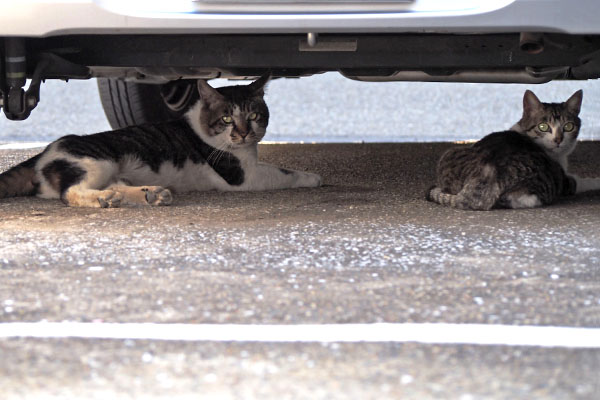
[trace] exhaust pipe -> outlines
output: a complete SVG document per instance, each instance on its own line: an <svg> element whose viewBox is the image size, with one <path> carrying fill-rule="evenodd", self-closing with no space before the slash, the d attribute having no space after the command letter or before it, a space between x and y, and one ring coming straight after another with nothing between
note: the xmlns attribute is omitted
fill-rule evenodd
<svg viewBox="0 0 600 400"><path fill-rule="evenodd" d="M519 46L522 51L531 54L538 54L544 51L544 38L542 33L522 32L520 33Z"/></svg>
<svg viewBox="0 0 600 400"><path fill-rule="evenodd" d="M481 83L514 83L537 84L546 83L561 76L564 71L560 70L552 71L547 74L542 73L525 69L514 69L510 70L468 70L458 71L452 74L440 76L431 75L422 71L399 71L387 76L358 76L340 71L343 76L350 79L367 82L404 81L435 82L458 82Z"/></svg>

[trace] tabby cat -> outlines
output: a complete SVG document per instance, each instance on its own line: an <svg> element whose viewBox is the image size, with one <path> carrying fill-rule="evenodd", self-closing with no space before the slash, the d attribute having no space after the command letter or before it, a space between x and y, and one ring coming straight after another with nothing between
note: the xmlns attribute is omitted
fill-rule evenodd
<svg viewBox="0 0 600 400"><path fill-rule="evenodd" d="M265 85L270 77L266 76L248 85L213 88L203 80L198 81L200 100L186 113L186 119L136 126L84 136L65 136L52 143L41 153L0 175L0 198L36 195L43 198L59 198L69 206L100 207L117 207L121 205L169 205L172 201L171 191L182 192L213 189L227 191L264 190L303 187L315 187L321 185L321 178L316 174L285 169L257 162L257 143L264 137L269 118L269 111L263 99Z"/></svg>
<svg viewBox="0 0 600 400"><path fill-rule="evenodd" d="M574 150L581 124L579 117L583 94L581 90L574 93L565 103L542 103L533 92L526 90L523 100L523 116L509 131L491 133L468 148L453 148L444 153L438 163L437 170L437 185L427 191L427 199L443 205L469 210L489 210L493 208L528 208L551 204L560 197L586 191L600 189L600 178L581 178L567 173L567 157Z"/></svg>

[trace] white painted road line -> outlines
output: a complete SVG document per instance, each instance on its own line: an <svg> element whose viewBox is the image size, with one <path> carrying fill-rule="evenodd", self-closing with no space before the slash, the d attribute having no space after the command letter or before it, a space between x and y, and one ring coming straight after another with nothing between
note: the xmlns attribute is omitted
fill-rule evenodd
<svg viewBox="0 0 600 400"><path fill-rule="evenodd" d="M600 328L466 324L424 323L330 324L270 325L220 324L169 324L147 323L90 323L68 322L35 322L33 323L0 323L0 338L75 338L98 339L127 339L181 341L244 342L315 342L319 343L334 342L384 342L397 343L412 342L432 344L455 344L521 346L570 348L600 348Z"/></svg>

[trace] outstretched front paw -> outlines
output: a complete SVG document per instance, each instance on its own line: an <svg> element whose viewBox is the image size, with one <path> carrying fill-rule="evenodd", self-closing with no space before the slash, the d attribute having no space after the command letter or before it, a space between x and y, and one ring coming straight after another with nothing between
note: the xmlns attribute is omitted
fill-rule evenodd
<svg viewBox="0 0 600 400"><path fill-rule="evenodd" d="M322 183L322 179L320 175L308 172L296 171L298 178L296 183L296 187L319 187Z"/></svg>
<svg viewBox="0 0 600 400"><path fill-rule="evenodd" d="M120 207L122 201L124 197L122 193L116 191L110 190L105 190L100 192L100 194L97 198L98 203L100 208L115 208ZM94 206L96 205L92 203Z"/></svg>
<svg viewBox="0 0 600 400"><path fill-rule="evenodd" d="M172 204L172 195L169 189L157 186L153 187L145 187L141 190L145 192L145 197L147 204L154 206L164 206Z"/></svg>

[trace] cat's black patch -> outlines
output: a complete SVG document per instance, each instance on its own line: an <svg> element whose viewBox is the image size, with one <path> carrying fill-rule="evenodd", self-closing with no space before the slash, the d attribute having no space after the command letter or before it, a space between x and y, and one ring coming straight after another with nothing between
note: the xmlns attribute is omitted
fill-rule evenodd
<svg viewBox="0 0 600 400"><path fill-rule="evenodd" d="M565 174L565 181L563 187L563 191L562 195L567 196L573 195L576 194L577 187L577 183L575 179L571 176Z"/></svg>
<svg viewBox="0 0 600 400"><path fill-rule="evenodd" d="M60 193L61 199L68 188L80 182L86 174L86 172L72 163L62 159L57 159L46 165L42 170L43 175L53 189Z"/></svg>
<svg viewBox="0 0 600 400"><path fill-rule="evenodd" d="M39 190L39 183L36 177L35 166L41 154L35 156L0 174L0 198L20 196L32 196L37 194Z"/></svg>
<svg viewBox="0 0 600 400"><path fill-rule="evenodd" d="M219 159L216 163L209 161L209 164L229 185L238 186L244 183L245 176L244 171L241 167L239 160L232 153L227 153Z"/></svg>
<svg viewBox="0 0 600 400"><path fill-rule="evenodd" d="M122 129L83 136L71 135L60 139L59 148L75 156L119 162L125 160L127 156L133 156L149 167L153 172L157 173L163 163L169 162L179 169L183 168L188 159L196 164L208 164L231 185L241 185L244 181L244 172L241 166L239 159L229 152L223 152L217 156L217 150L203 141L193 130L185 120L175 120L168 122L127 127Z"/></svg>
<svg viewBox="0 0 600 400"><path fill-rule="evenodd" d="M40 182L39 182L35 172L35 167L38 161L42 154L38 154L20 164L20 165L26 169L27 174L29 178L25 183L23 193L26 196L36 196L39 192L39 188Z"/></svg>

